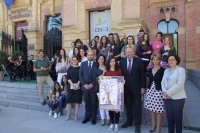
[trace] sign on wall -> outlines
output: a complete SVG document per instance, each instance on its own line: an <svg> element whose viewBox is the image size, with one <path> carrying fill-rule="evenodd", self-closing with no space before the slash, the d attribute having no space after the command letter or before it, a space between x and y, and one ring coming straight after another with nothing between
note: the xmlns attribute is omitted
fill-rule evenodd
<svg viewBox="0 0 200 133"><path fill-rule="evenodd" d="M22 36L22 28L24 31L28 31L28 22L26 21L22 21L24 22L16 22L16 30L15 28L16 36L15 34L16 40L20 40Z"/></svg>
<svg viewBox="0 0 200 133"><path fill-rule="evenodd" d="M107 36L108 36L108 35L111 31L111 12L110 10L106 10L102 12L90 12L90 40L94 38L94 36L99 35L97 36L101 36L100 37L104 35Z"/></svg>
<svg viewBox="0 0 200 133"><path fill-rule="evenodd" d="M32 8L31 7L27 7L25 8L18 9L16 10L12 10L8 11L8 19L9 21L17 19L25 18L30 17L32 17Z"/></svg>

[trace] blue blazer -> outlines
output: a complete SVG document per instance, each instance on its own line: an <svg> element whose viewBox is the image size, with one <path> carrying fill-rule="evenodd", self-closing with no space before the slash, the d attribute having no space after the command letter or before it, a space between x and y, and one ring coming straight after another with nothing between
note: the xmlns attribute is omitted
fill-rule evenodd
<svg viewBox="0 0 200 133"><path fill-rule="evenodd" d="M146 88L146 80L145 69L144 62L139 58L133 58L133 62L131 72L129 75L127 68L127 58L126 58L120 61L120 67L122 71L122 73L124 77L124 79L126 82L124 86L124 91L126 94L129 93L137 94L141 94L141 88Z"/></svg>
<svg viewBox="0 0 200 133"><path fill-rule="evenodd" d="M92 69L91 70L89 74L89 72L88 65L89 67L88 61L84 61L86 62L82 62L80 67L79 74L79 78L81 82L81 89L84 91L89 91L85 89L84 86L85 84L89 84L87 85L92 84L93 86L94 87L89 90L90 91L96 92L95 91L95 87L94 89L95 84L95 80L93 78L93 69L96 68L96 62L93 61Z"/></svg>

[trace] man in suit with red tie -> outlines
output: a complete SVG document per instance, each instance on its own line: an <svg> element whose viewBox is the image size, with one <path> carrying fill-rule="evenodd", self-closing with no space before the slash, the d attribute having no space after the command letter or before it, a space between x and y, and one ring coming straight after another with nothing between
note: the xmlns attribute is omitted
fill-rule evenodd
<svg viewBox="0 0 200 133"><path fill-rule="evenodd" d="M141 131L140 129L142 117L142 113L141 106L142 106L141 97L145 92L146 84L145 67L143 61L139 58L134 57L134 50L131 48L127 48L126 51L126 58L120 61L120 67L122 71L122 73L126 82L124 86L124 100L126 111L127 119L126 123L121 126L121 128L126 128L133 125L133 116L134 116L135 132L136 133L140 133Z"/></svg>

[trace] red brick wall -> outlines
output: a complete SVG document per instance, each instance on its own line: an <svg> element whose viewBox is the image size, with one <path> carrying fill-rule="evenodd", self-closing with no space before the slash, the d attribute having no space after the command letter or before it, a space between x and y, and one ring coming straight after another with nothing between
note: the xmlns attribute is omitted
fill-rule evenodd
<svg viewBox="0 0 200 133"><path fill-rule="evenodd" d="M148 7L148 2L145 1L147 0L143 0L143 3L141 3L141 15L145 22L151 34L151 31L151 30L156 29L157 29L157 25L159 21L165 19L165 15L164 14L160 14L159 9L162 7L167 7L176 6L178 7L178 11L174 13L171 13L170 19L176 19L179 23L179 28L185 28L185 34L178 34L178 53L181 59L181 66L185 67L185 63L186 58L193 59L197 58L196 59L196 69L200 69L200 34L196 34L196 27L200 25L200 16L199 18L200 10L200 1L198 0L194 2L190 3L182 0L178 0L174 2L166 2L156 3L149 6ZM150 34L150 39L153 41L154 39L155 41L155 36L156 35Z"/></svg>

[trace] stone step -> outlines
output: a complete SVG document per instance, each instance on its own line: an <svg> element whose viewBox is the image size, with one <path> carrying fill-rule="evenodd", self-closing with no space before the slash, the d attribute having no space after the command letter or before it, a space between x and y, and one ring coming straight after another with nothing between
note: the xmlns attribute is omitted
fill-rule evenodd
<svg viewBox="0 0 200 133"><path fill-rule="evenodd" d="M8 82L0 82L0 87L9 87L14 88L18 88L22 89L20 88L24 89L22 88L27 89L38 89L38 85L36 84L24 84L22 81L22 83ZM44 87L44 89L49 89L49 86L45 84Z"/></svg>
<svg viewBox="0 0 200 133"><path fill-rule="evenodd" d="M1 92L0 94L0 98L11 99L18 101L25 101L37 103L40 103L39 96L40 95L35 96L29 95L17 94L13 93ZM44 95L45 97L48 95Z"/></svg>
<svg viewBox="0 0 200 133"><path fill-rule="evenodd" d="M21 94L25 95L38 96L39 95L39 91L36 89L32 89L18 88L4 87L0 87L0 92L3 92L15 94ZM49 90L48 89L44 89L44 94L47 95Z"/></svg>
<svg viewBox="0 0 200 133"><path fill-rule="evenodd" d="M32 110L43 111L48 113L50 109L49 108L47 104L44 106L42 106L40 102L36 103L33 102L21 101L10 99L0 98L0 105L5 106L9 106L17 108L27 109ZM75 113L75 109L74 106L72 106L71 113L71 114L73 117ZM67 112L66 108L63 108L62 113L64 115L68 114L67 113ZM82 118L82 115L81 116Z"/></svg>

